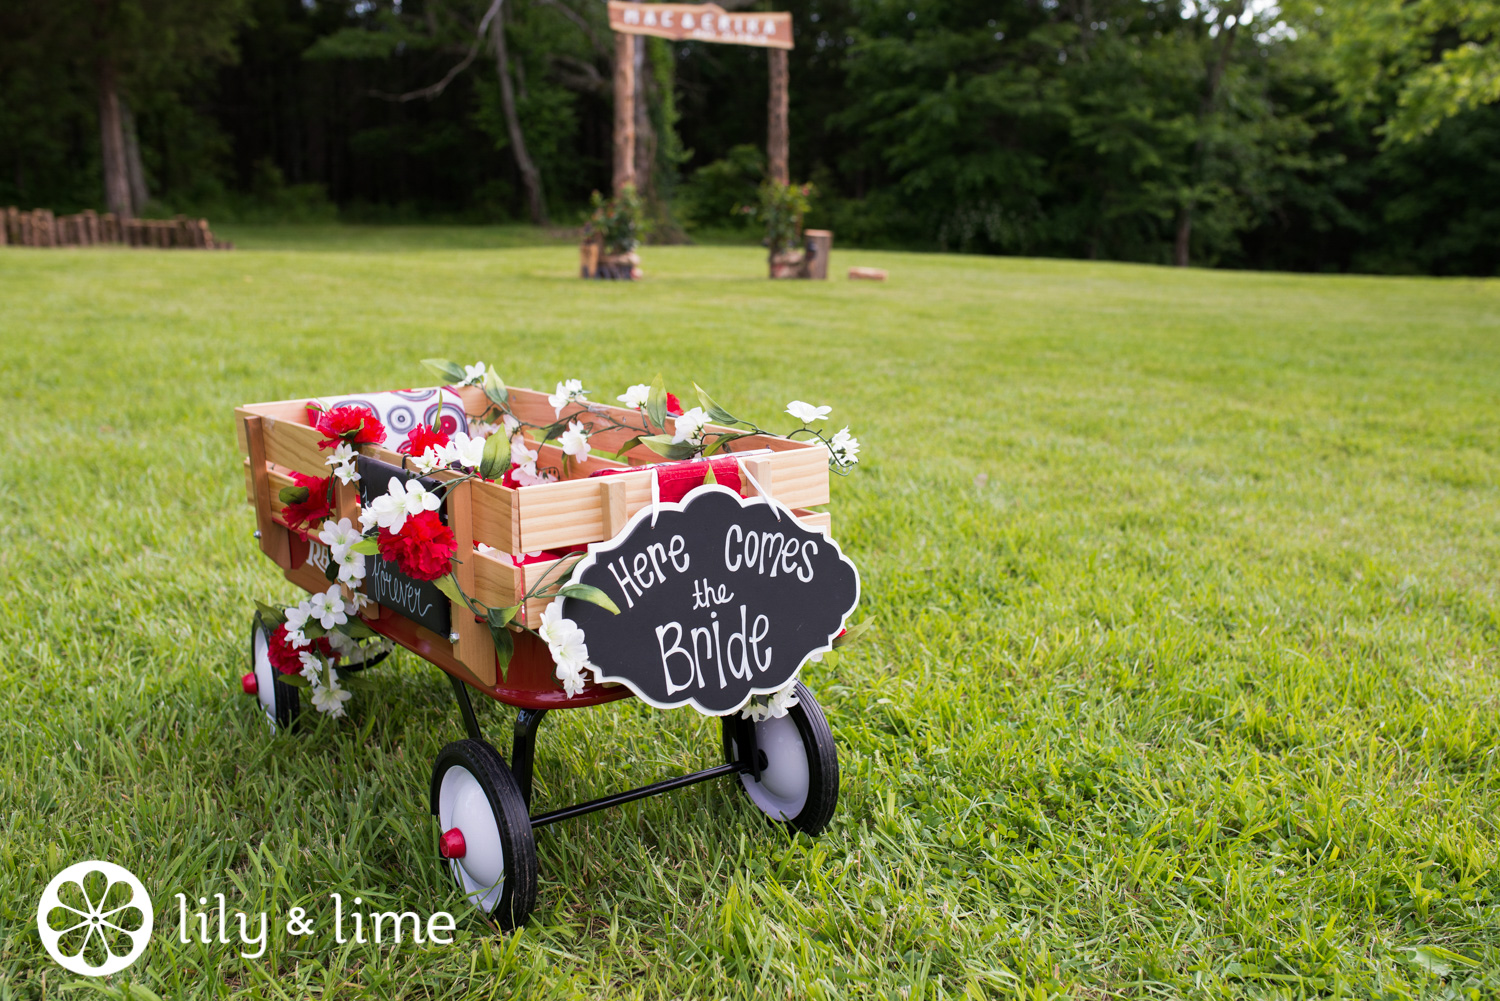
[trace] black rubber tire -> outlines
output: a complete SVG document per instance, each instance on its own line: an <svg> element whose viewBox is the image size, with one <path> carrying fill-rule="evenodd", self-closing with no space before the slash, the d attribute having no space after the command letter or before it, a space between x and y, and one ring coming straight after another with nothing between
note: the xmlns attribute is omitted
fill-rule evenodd
<svg viewBox="0 0 1500 1001"><path fill-rule="evenodd" d="M788 715L795 723L808 758L809 784L805 804L797 814L784 822L793 829L812 836L820 835L827 827L836 809L839 789L839 769L835 741L823 711L808 688L798 680L795 691L799 702L788 710ZM730 764L739 760L736 733L740 726L762 725L745 720L736 713L722 718L722 741L725 761ZM755 781L747 774L742 776L741 789L759 810L744 783Z"/></svg>
<svg viewBox="0 0 1500 1001"><path fill-rule="evenodd" d="M463 767L476 779L488 798L491 812L496 820L505 861L503 891L487 914L503 930L511 930L525 923L535 907L539 880L539 868L529 811L514 776L497 751L486 743L469 738L446 744L435 760L430 788L430 810L435 818L439 818L439 797L443 776L454 766Z"/></svg>
<svg viewBox="0 0 1500 1001"><path fill-rule="evenodd" d="M272 707L268 710L260 704L257 696L257 707L273 719L278 730L290 732L297 728L301 712L300 700L297 688L279 681L279 675L273 667L270 672L273 680L272 687ZM255 642L258 633L265 635L268 643L271 630L266 629L259 613L254 616L250 638L250 670L255 671Z"/></svg>

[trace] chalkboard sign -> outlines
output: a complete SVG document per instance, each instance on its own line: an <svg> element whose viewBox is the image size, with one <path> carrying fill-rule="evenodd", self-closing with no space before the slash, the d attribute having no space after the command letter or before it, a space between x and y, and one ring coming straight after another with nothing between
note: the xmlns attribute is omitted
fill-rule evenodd
<svg viewBox="0 0 1500 1001"><path fill-rule="evenodd" d="M693 490L681 503L660 504L654 527L650 507L639 511L617 538L591 546L572 579L602 589L621 610L617 615L597 605L574 598L564 599L563 614L583 629L589 653L601 681L622 683L654 707L672 708L689 704L707 715L725 715L739 709L751 695L771 693L787 686L810 655L828 650L859 600L858 570L831 539L798 523L789 508L757 498L747 501L723 486L707 485Z"/></svg>
<svg viewBox="0 0 1500 1001"><path fill-rule="evenodd" d="M371 601L390 609L446 638L450 634L451 608L449 599L433 582L417 580L402 573L395 564L377 555L366 556L365 592ZM385 462L360 455L357 462L361 506L367 506L377 497L387 493L390 479L395 478L405 483L417 474ZM437 488L439 481L423 477L420 482L430 490ZM440 513L446 523L446 509Z"/></svg>

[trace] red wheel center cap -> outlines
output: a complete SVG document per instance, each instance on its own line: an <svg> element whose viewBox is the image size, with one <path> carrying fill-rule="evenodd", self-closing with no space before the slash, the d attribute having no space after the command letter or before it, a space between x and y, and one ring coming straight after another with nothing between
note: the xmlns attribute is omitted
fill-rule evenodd
<svg viewBox="0 0 1500 1001"><path fill-rule="evenodd" d="M464 837L461 831L455 827L443 832L440 838L439 846L440 854L443 858L452 859L464 858L466 851L466 845Z"/></svg>
<svg viewBox="0 0 1500 1001"><path fill-rule="evenodd" d="M258 684L256 676L254 672L244 674L241 680L243 694L254 695L258 694Z"/></svg>

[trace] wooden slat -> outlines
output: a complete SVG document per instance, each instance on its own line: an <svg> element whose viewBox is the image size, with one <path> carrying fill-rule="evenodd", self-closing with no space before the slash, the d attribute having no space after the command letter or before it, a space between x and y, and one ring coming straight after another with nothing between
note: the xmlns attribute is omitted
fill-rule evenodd
<svg viewBox="0 0 1500 1001"><path fill-rule="evenodd" d="M801 524L827 536L831 535L831 515L827 512L816 512L803 509L795 509L793 513Z"/></svg>
<svg viewBox="0 0 1500 1001"><path fill-rule="evenodd" d="M475 621L475 616L463 602L451 602L451 620L458 639L454 646L454 656L488 687L495 684L496 656L487 625ZM473 547L473 508L472 481L465 481L451 488L447 494L448 516L457 541L455 574L460 588L465 594L474 595L476 590L475 555Z"/></svg>
<svg viewBox="0 0 1500 1001"><path fill-rule="evenodd" d="M523 593L538 593L547 591L560 577L565 575L579 560L579 556L570 556L562 559L528 564L520 568L523 575ZM545 608L555 599L556 595L547 594L527 600L521 614L521 623L534 629L538 627Z"/></svg>
<svg viewBox="0 0 1500 1001"><path fill-rule="evenodd" d="M523 590L523 576L520 568L505 562L491 554L475 551L473 555L475 583L471 595L490 607L503 608L519 603Z"/></svg>
<svg viewBox="0 0 1500 1001"><path fill-rule="evenodd" d="M249 460L257 528L261 550L285 571L293 565L288 529L273 522L271 504L272 496L266 457L264 419L257 415L249 415L243 420Z"/></svg>
<svg viewBox="0 0 1500 1001"><path fill-rule="evenodd" d="M526 487L514 492L519 516L519 536L523 551L534 552L599 541L612 537L607 531L598 487L592 481L571 481ZM826 504L829 500L825 449L820 446L781 451L746 462L760 462L770 469L771 492L777 501L796 509ZM650 503L650 472L642 470L606 478L611 482L623 483L626 494L626 519ZM764 482L752 467L752 474Z"/></svg>
<svg viewBox="0 0 1500 1001"><path fill-rule="evenodd" d="M482 542L509 554L522 553L519 516L519 511L516 501L518 491L493 483L476 481L474 487L474 520L473 525L475 541Z"/></svg>
<svg viewBox="0 0 1500 1001"><path fill-rule="evenodd" d="M602 531L605 539L612 539L623 530L628 520L627 509L627 491L624 483L618 482L619 477L605 477L600 480L600 500L602 516Z"/></svg>

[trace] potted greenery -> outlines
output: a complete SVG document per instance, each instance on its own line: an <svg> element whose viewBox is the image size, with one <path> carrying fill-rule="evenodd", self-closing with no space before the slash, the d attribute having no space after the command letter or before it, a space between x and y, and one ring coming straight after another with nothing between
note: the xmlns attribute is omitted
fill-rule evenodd
<svg viewBox="0 0 1500 1001"><path fill-rule="evenodd" d="M607 200L597 191L592 194L590 212L585 222L581 273L584 278L635 280L642 276L639 257L635 250L647 228L640 199L633 185L625 185L619 194Z"/></svg>
<svg viewBox="0 0 1500 1001"><path fill-rule="evenodd" d="M769 272L771 278L808 278L806 252L803 246L803 220L810 207L815 191L813 184L783 185L768 181L761 185L759 207L741 210L752 214L767 227L765 240L769 253Z"/></svg>

